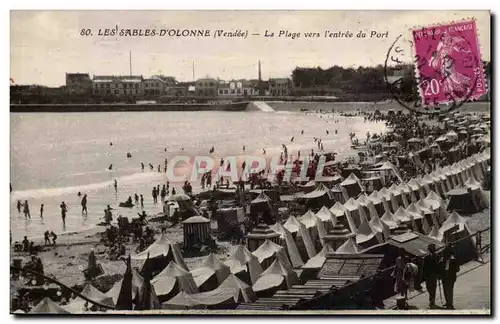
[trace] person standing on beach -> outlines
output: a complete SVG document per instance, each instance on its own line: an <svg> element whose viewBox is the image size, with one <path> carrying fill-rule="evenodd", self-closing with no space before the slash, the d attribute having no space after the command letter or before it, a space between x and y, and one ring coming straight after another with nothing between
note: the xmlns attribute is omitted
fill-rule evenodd
<svg viewBox="0 0 500 324"><path fill-rule="evenodd" d="M141 170L144 171L144 163L141 162Z"/></svg>
<svg viewBox="0 0 500 324"><path fill-rule="evenodd" d="M64 201L63 201L60 206L61 210L61 215L63 223L63 226L65 226L65 222L67 210L67 206Z"/></svg>
<svg viewBox="0 0 500 324"><path fill-rule="evenodd" d="M31 218L30 215L29 205L27 200L25 200L24 204L24 208L23 211L26 219L27 218Z"/></svg>
<svg viewBox="0 0 500 324"><path fill-rule="evenodd" d="M441 268L442 270L442 278L443 290L445 297L446 304L444 306L448 309L454 309L453 300L453 295L454 285L457 279L457 273L459 272L460 268L456 259L453 253L451 246L447 246L443 252L443 256Z"/></svg>
<svg viewBox="0 0 500 324"><path fill-rule="evenodd" d="M175 188L172 188L172 195L176 195L176 191Z"/></svg>
<svg viewBox="0 0 500 324"><path fill-rule="evenodd" d="M117 194L117 181L115 178L114 183L115 194L116 192Z"/></svg>
<svg viewBox="0 0 500 324"><path fill-rule="evenodd" d="M157 168L158 173L161 173L161 168L159 164Z"/></svg>
<svg viewBox="0 0 500 324"><path fill-rule="evenodd" d="M152 194L153 199L153 203L156 204L157 202L157 194L156 187L153 187Z"/></svg>
<svg viewBox="0 0 500 324"><path fill-rule="evenodd" d="M43 220L44 205L45 204L41 204L40 209L40 216Z"/></svg>
<svg viewBox="0 0 500 324"><path fill-rule="evenodd" d="M21 207L22 205L20 200L18 200L17 203L17 208L19 214L21 211Z"/></svg>
<svg viewBox="0 0 500 324"><path fill-rule="evenodd" d="M44 236L44 245L49 245L51 244L49 236L49 231L47 231L49 230L45 231Z"/></svg>
<svg viewBox="0 0 500 324"><path fill-rule="evenodd" d="M139 198L136 192L134 195L135 206L136 205L140 204L139 203Z"/></svg>
<svg viewBox="0 0 500 324"><path fill-rule="evenodd" d="M144 199L142 194L140 194L140 204L142 210L144 207Z"/></svg>
<svg viewBox="0 0 500 324"><path fill-rule="evenodd" d="M161 197L161 201L164 202L165 200L166 194L167 196L166 189L165 185L163 185L160 195Z"/></svg>
<svg viewBox="0 0 500 324"><path fill-rule="evenodd" d="M424 257L423 264L423 278L426 284L426 288L429 295L429 309L435 309L436 307L435 301L437 284L439 272L438 262L438 258L436 254L436 248L435 244L430 244L428 247L429 254Z"/></svg>
<svg viewBox="0 0 500 324"><path fill-rule="evenodd" d="M87 206L87 194L84 194L84 195L81 201L82 211L82 216L85 211L85 215L88 215Z"/></svg>

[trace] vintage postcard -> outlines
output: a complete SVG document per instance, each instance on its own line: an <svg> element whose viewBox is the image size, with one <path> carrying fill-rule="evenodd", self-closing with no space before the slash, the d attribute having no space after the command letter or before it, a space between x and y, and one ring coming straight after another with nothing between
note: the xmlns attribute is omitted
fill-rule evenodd
<svg viewBox="0 0 500 324"><path fill-rule="evenodd" d="M121 11L10 11L10 313L20 316L47 314L162 314L254 314L277 315L318 314L491 314L491 119L490 86L491 74L490 11Z"/></svg>

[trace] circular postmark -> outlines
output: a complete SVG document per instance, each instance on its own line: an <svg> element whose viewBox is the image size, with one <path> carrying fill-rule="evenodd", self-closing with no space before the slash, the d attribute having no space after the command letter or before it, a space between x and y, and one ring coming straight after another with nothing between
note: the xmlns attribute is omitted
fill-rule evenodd
<svg viewBox="0 0 500 324"><path fill-rule="evenodd" d="M414 112L426 114L439 114L449 112L459 108L467 102L478 98L476 94L485 92L476 91L479 85L486 86L481 82L484 78L482 63L479 59L470 40L459 32L452 34L446 32L446 28L434 27L430 29L412 30L413 40L409 40L400 35L396 39L391 45L387 53L384 66L384 75L388 89L393 99L402 106Z"/></svg>

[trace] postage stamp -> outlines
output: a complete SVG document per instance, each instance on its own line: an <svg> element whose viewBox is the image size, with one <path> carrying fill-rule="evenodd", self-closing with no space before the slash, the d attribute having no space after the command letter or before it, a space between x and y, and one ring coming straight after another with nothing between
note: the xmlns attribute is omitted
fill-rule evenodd
<svg viewBox="0 0 500 324"><path fill-rule="evenodd" d="M486 85L475 20L464 20L462 21L420 28L411 30L414 44L416 70L416 76L418 80L418 92L424 106L434 106L461 101L477 100L487 92Z"/></svg>

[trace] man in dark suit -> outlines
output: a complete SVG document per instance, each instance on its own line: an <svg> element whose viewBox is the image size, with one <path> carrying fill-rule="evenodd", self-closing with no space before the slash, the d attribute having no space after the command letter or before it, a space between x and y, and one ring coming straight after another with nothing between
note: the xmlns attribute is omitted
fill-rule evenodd
<svg viewBox="0 0 500 324"><path fill-rule="evenodd" d="M428 249L429 253L424 257L423 264L423 279L425 280L426 284L427 291L429 295L429 309L436 309L435 299L436 295L436 290L438 279L440 273L439 268L439 262L438 258L436 254L436 246L433 244L429 244Z"/></svg>
<svg viewBox="0 0 500 324"><path fill-rule="evenodd" d="M442 268L442 279L443 287L446 303L444 306L448 309L454 309L453 302L453 291L455 282L457 278L457 274L460 269L457 261L453 253L451 246L447 246L443 252L443 256L441 268Z"/></svg>

